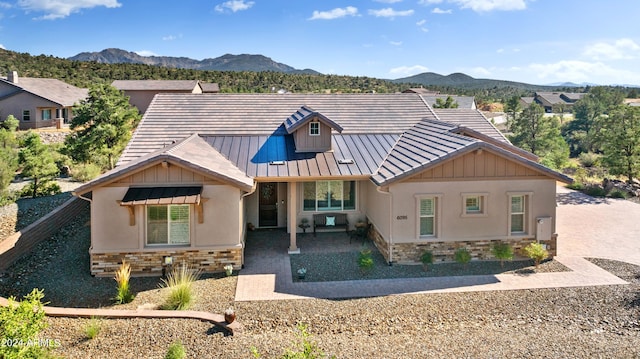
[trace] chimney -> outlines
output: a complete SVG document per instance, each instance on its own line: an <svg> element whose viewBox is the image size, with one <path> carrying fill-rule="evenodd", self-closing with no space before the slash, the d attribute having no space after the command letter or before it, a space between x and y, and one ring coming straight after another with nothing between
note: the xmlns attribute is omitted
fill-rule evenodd
<svg viewBox="0 0 640 359"><path fill-rule="evenodd" d="M12 83L17 84L19 83L18 71L13 71L8 73L8 77L7 80Z"/></svg>

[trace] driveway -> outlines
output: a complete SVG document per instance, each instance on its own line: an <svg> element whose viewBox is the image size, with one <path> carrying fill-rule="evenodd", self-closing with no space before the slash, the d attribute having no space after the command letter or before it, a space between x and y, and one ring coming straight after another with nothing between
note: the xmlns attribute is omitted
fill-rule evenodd
<svg viewBox="0 0 640 359"><path fill-rule="evenodd" d="M558 186L557 191L558 206L557 211L558 256L592 257L616 260L640 265L640 205L627 200L591 197L576 191L570 190L562 186Z"/></svg>

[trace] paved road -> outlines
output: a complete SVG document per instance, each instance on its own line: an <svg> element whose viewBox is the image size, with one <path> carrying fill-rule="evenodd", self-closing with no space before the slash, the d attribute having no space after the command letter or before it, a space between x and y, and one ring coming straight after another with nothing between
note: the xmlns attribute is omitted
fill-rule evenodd
<svg viewBox="0 0 640 359"><path fill-rule="evenodd" d="M558 256L594 257L617 260L640 265L640 205L626 200L614 199L594 198L558 185L558 193L557 224L556 229L559 235L558 242Z"/></svg>

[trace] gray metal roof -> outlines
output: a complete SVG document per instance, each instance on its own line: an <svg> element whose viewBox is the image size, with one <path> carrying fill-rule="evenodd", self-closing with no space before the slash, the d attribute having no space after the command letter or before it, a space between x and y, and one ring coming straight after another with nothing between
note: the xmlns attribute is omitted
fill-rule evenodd
<svg viewBox="0 0 640 359"><path fill-rule="evenodd" d="M445 100L450 96L458 105L458 109L476 109L475 99L474 97L466 96L441 95L423 95L428 104L432 107L434 107L437 99Z"/></svg>
<svg viewBox="0 0 640 359"><path fill-rule="evenodd" d="M501 142L510 143L506 137L479 111L475 110L457 108L459 109L434 109L435 114L439 120L450 123L466 127L474 130Z"/></svg>
<svg viewBox="0 0 640 359"><path fill-rule="evenodd" d="M297 128L298 128L308 121L315 117L319 119L319 120L338 132L342 132L342 127L330 119L318 112L314 110L307 106L302 106L300 109L285 119L284 126L288 134L295 132Z"/></svg>
<svg viewBox="0 0 640 359"><path fill-rule="evenodd" d="M200 84L198 80L114 80L111 85L119 90L130 91L163 91L161 90L170 91L191 91Z"/></svg>
<svg viewBox="0 0 640 359"><path fill-rule="evenodd" d="M80 88L71 85L56 79L20 77L17 84L6 80L7 79L0 79L0 80L17 88L16 94L19 93L20 89L66 107L73 105L88 97L88 89Z"/></svg>

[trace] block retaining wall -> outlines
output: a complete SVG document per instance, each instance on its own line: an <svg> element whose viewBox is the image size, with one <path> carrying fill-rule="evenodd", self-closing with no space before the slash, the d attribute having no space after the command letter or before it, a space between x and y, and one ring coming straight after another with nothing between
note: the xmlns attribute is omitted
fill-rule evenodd
<svg viewBox="0 0 640 359"><path fill-rule="evenodd" d="M242 248L233 248L224 250L169 250L146 252L90 253L91 267L91 274L97 276L113 276L114 272L118 269L124 259L131 265L132 276L163 275L163 269L164 257L169 256L173 257L173 267L179 266L183 262L195 269L199 269L203 272L220 272L224 271L224 266L231 263L235 269L240 269L242 261Z"/></svg>
<svg viewBox="0 0 640 359"><path fill-rule="evenodd" d="M394 243L392 246L392 261L395 263L420 263L420 257L422 253L428 250L434 254L434 262L450 262L455 261L454 254L457 249L464 247L470 252L473 260L494 260L495 258L491 252L491 248L496 244L501 243L509 243L512 247L514 252L514 256L518 258L526 258L523 249L529 244L536 241L535 238L526 238L522 239L501 240L451 241L432 241L405 243ZM389 245L378 231L372 226L369 233L369 237L384 257L386 261L389 261ZM557 254L557 236L553 236L550 241L541 241L546 247L551 258Z"/></svg>
<svg viewBox="0 0 640 359"><path fill-rule="evenodd" d="M89 202L75 197L73 197L46 215L22 230L11 235L0 242L0 271L6 270L21 257L29 252L37 245L43 241L48 239L63 227L74 220L84 212L89 210Z"/></svg>

